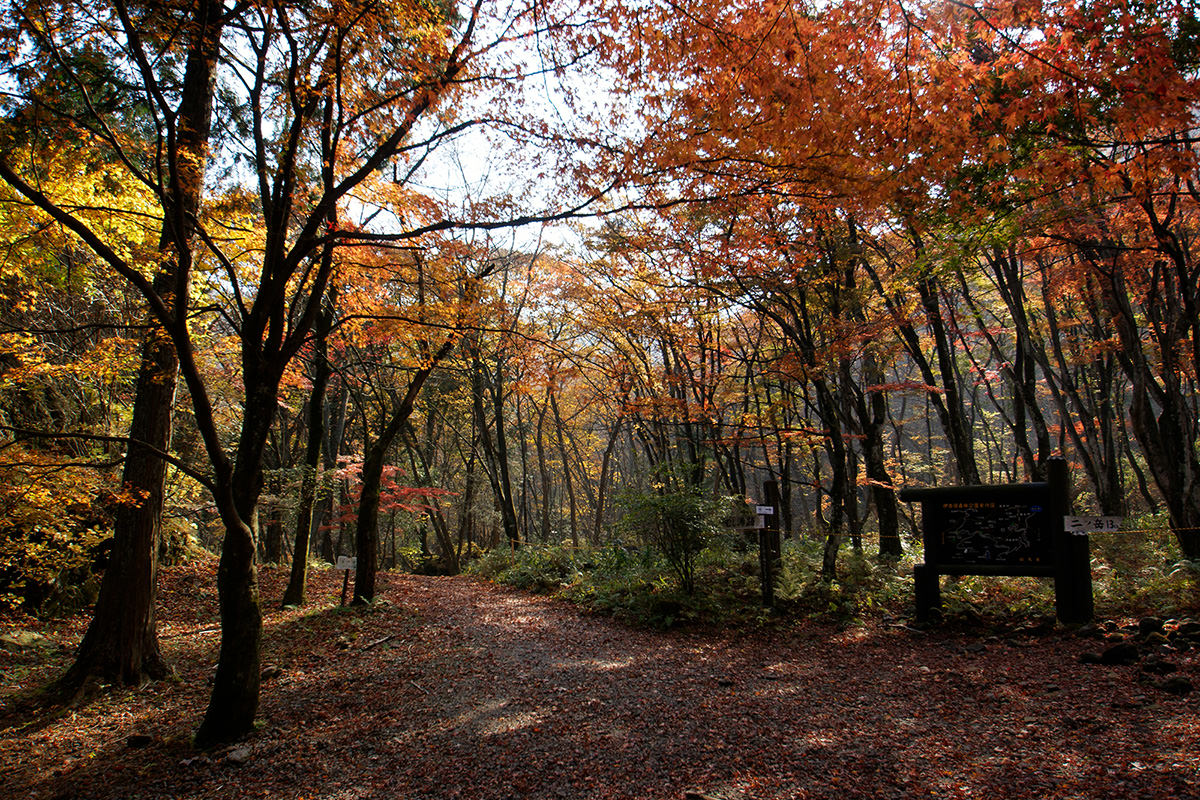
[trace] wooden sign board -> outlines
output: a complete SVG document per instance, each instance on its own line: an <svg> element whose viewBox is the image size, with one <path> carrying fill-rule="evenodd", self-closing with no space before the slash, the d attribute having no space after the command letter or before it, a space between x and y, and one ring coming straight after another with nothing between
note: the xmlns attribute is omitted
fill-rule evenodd
<svg viewBox="0 0 1200 800"><path fill-rule="evenodd" d="M998 486L951 487L935 489L901 490L901 500L920 500L923 510L923 534L926 563L936 565L947 575L952 568L960 574L981 574L966 570L975 566L1012 575L1039 575L1054 570L1054 541L1050 521L1049 495L1044 484L1011 484Z"/></svg>
<svg viewBox="0 0 1200 800"><path fill-rule="evenodd" d="M357 559L354 557L338 556L335 566L335 570L356 570L356 565Z"/></svg>
<svg viewBox="0 0 1200 800"><path fill-rule="evenodd" d="M1111 518L1071 518L1065 513L1069 508L1069 477L1065 461L1058 457L1048 460L1046 482L983 486L961 486L900 490L899 500L921 502L925 563L914 565L915 602L918 619L926 620L941 603L939 578L943 575L1032 576L1054 578L1056 614L1061 622L1076 624L1091 621L1094 612L1087 530L1110 529L1085 526L1111 524Z"/></svg>

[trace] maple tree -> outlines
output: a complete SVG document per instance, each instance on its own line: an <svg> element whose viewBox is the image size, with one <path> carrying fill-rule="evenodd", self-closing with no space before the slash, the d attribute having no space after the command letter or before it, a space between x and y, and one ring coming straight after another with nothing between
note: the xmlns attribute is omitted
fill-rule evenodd
<svg viewBox="0 0 1200 800"><path fill-rule="evenodd" d="M355 281L354 304L349 317L363 317L352 335L344 325L339 335L359 342L354 347L361 385L354 392L364 418L374 418L374 424L364 426L364 447L355 524L355 550L357 557L354 597L356 604L374 601L381 489L388 452L409 422L425 384L471 326L477 286L493 268L486 260L474 273L464 274L462 265L474 263L451 246L446 253L403 251L390 258L384 253L370 268L378 289L371 293L366 280Z"/></svg>
<svg viewBox="0 0 1200 800"><path fill-rule="evenodd" d="M1194 107L1194 13L1176 3L1151 4L1134 14L1122 4L1004 4L994 7L886 2L821 5L780 2L758 9L676 2L642 6L630 12L614 37L614 64L644 107L641 164L670 178L683 197L719 198L718 204L754 218L765 207L804 207L811 215L855 220L870 254L861 261L929 391L960 480L979 483L979 390L992 387L955 304L979 304L966 260L1009 249L1011 262L1055 242L1079 252L1071 263L1092 268L1130 359L1123 360L1133 427L1169 508L1185 553L1193 552L1187 503L1192 457L1174 444L1196 440L1186 429L1191 385L1164 350L1194 342L1190 323L1170 309L1190 309L1191 261L1175 243L1186 240L1191 197L1180 191L1193 164L1190 112ZM989 342L1012 390L1007 424L1028 475L1037 476L1051 446L1034 375L1034 333L1025 317L1029 305L998 257L992 260L1019 336L1011 352ZM1099 462L1091 451L1089 472L1099 487L1111 485L1117 455L1109 447ZM1151 286L1170 301L1159 311L1133 288ZM1152 355L1136 342L1145 319L1155 332ZM810 252L800 263L816 260L820 241L802 239L788 244ZM1060 404L1063 429L1076 429L1075 410ZM1095 246L1122 235L1124 245ZM1113 270L1114 256L1128 263Z"/></svg>
<svg viewBox="0 0 1200 800"><path fill-rule="evenodd" d="M1074 179L1052 197L1055 213L1048 226L1034 232L1065 243L1084 270L1084 281L1095 280L1124 356L1117 359L1130 385L1129 421L1168 509L1183 552L1191 559L1200 554L1200 511L1193 502L1200 459L1195 448L1196 342L1197 265L1186 244L1195 225L1195 196L1187 187L1198 167L1192 137L1197 83L1195 14L1176 3L1148 5L1142 14L1133 15L1120 6L1092 9L1085 20L1077 9L1063 9L1043 21L1046 42L1020 50L1021 63L1032 77L1049 68L1071 79L1056 82L1049 96L1030 98L1017 108L1045 126L1028 165L1054 179L1069 171ZM1102 72L1088 58L1096 47L1114 45ZM1052 113L1050 103L1062 104Z"/></svg>

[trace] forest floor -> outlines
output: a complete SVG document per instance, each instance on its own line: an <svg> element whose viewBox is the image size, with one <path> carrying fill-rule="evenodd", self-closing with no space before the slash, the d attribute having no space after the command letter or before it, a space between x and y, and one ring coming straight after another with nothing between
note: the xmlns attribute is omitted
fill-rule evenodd
<svg viewBox="0 0 1200 800"><path fill-rule="evenodd" d="M55 622L8 619L2 633L19 624L46 638L28 650L0 652L0 795L4 798L466 798L675 799L693 791L714 798L1179 798L1200 796L1200 691L1180 698L1162 691L1138 666L1083 665L1079 657L1106 644L1060 630L1032 628L998 636L958 630L915 631L898 621L846 628L803 624L746 630L646 631L588 615L561 601L527 595L464 577L381 576L383 604L368 610L339 609L340 573L315 571L308 610L273 610L287 575L270 567L263 571L265 679L258 730L235 746L201 754L188 745L205 706L218 643L211 562L164 571L159 633L180 678L129 692L112 692L76 709L19 714L12 696L65 668L87 621L81 617ZM1195 649L1171 657L1185 677L1200 679L1200 657Z"/></svg>

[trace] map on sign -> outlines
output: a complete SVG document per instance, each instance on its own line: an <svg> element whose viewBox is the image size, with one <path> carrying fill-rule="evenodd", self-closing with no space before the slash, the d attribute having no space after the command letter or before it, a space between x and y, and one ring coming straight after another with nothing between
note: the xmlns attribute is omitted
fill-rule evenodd
<svg viewBox="0 0 1200 800"><path fill-rule="evenodd" d="M941 506L938 527L940 534L938 562L950 564L1034 565L1047 563L1050 559L1051 543L1046 531L1044 506L1037 504L1011 503L985 501L975 502L947 503Z"/></svg>

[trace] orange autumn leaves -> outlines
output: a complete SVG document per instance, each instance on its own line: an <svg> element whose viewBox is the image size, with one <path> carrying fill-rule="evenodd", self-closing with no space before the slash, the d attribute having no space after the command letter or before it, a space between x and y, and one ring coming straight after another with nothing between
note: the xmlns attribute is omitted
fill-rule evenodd
<svg viewBox="0 0 1200 800"><path fill-rule="evenodd" d="M1093 4L1017 2L980 7L965 3L855 2L811 4L782 1L767 3L668 2L628 11L609 42L626 91L641 102L643 127L649 134L630 167L678 179L670 192L708 196L763 195L843 209L857 215L897 208L916 214L922 206L979 199L979 194L959 189L972 176L987 180L986 200L997 201L1011 193L1013 180L1027 197L1059 190L1081 171L1104 168L1120 148L1135 148L1147 171L1185 173L1195 167L1190 148L1147 146L1189 126L1197 89L1195 70L1186 71L1186 41L1194 17L1181 3L1133 4L1111 0Z"/></svg>

